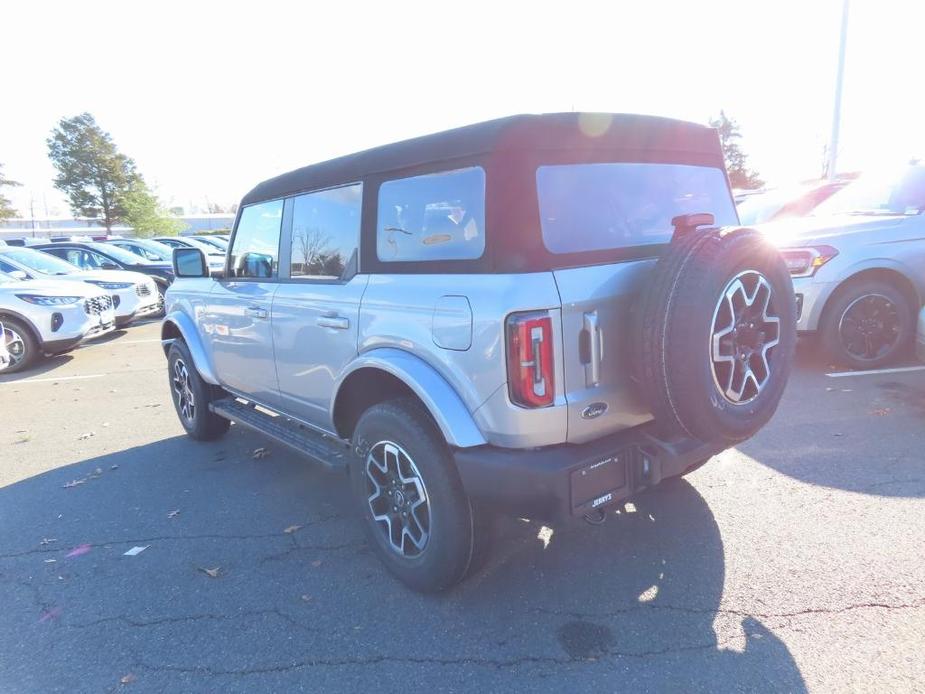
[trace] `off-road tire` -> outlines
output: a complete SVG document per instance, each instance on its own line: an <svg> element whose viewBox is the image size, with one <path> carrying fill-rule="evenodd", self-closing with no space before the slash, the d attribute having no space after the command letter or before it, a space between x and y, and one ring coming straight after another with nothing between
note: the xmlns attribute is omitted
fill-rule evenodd
<svg viewBox="0 0 925 694"><path fill-rule="evenodd" d="M753 435L773 416L791 371L796 338L795 300L789 272L777 250L757 231L743 228L694 231L675 239L657 263L641 300L635 346L636 376L644 399L653 413L658 434L666 438L688 438L730 446ZM768 365L768 377L752 398L739 402L731 401L720 386L712 350L722 299L738 277L762 279L767 286L774 314L779 320L778 343L765 353Z"/></svg>
<svg viewBox="0 0 925 694"><path fill-rule="evenodd" d="M21 359L13 365L12 361L0 374L9 374L25 370L35 363L41 354L41 350L31 328L19 319L2 317L0 321L4 326L4 335L0 335L0 339L8 339L11 335L6 331L11 331L18 335L22 342L23 355Z"/></svg>
<svg viewBox="0 0 925 694"><path fill-rule="evenodd" d="M196 369L188 349L183 340L177 340L172 343L168 352L168 379L171 396L179 419L190 438L202 441L214 440L225 434L229 428L230 421L213 413L209 408L209 403L225 395L220 388L204 381ZM188 389L192 394L193 407L188 417L183 408L182 398L178 390L177 379L183 369L188 376Z"/></svg>
<svg viewBox="0 0 925 694"><path fill-rule="evenodd" d="M377 555L392 574L409 587L419 592L436 592L446 590L464 578L473 562L475 539L473 508L465 492L446 443L430 416L416 400L409 398L400 398L373 405L360 418L354 431L350 475L353 491L369 541ZM380 492L367 474L371 452L377 456L386 444L398 447L412 462L426 492L429 536L422 549L407 545L417 555L409 556L403 552L404 547L394 547L389 538L393 521L376 521L370 499Z"/></svg>
<svg viewBox="0 0 925 694"><path fill-rule="evenodd" d="M905 295L894 284L874 278L848 284L838 289L825 307L819 329L822 345L825 352L839 364L861 370L879 368L895 362L910 352L912 347L915 333L915 317L913 307ZM878 297L888 300L893 306L896 332L895 343L888 351L874 358L860 358L852 353L844 342L841 327L843 317L850 306L866 297Z"/></svg>

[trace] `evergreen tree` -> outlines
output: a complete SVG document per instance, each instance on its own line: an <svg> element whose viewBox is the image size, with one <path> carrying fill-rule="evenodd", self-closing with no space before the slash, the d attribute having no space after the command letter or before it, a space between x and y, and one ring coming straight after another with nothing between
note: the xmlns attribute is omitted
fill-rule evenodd
<svg viewBox="0 0 925 694"><path fill-rule="evenodd" d="M721 110L718 118L710 120L709 125L718 131L729 179L732 188L745 189L754 189L761 188L764 184L758 173L748 168L747 163L747 156L741 149L738 141L741 137L740 129L736 121L727 117L725 113Z"/></svg>

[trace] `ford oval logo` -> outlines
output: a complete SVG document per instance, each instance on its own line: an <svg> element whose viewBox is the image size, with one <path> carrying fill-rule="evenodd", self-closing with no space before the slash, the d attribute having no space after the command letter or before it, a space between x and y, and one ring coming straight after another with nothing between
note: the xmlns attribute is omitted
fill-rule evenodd
<svg viewBox="0 0 925 694"><path fill-rule="evenodd" d="M584 408L581 412L581 417L584 419L593 419L599 417L607 411L608 405L602 402L595 402Z"/></svg>

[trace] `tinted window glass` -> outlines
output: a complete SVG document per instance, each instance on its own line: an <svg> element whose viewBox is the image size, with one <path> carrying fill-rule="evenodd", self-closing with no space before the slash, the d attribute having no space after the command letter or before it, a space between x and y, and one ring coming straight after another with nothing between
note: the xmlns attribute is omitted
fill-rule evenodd
<svg viewBox="0 0 925 694"><path fill-rule="evenodd" d="M279 240L283 206L282 200L278 200L248 206L242 211L231 251L231 275L237 277L269 278L275 276L278 267Z"/></svg>
<svg viewBox="0 0 925 694"><path fill-rule="evenodd" d="M603 163L595 164L540 166L536 175L544 245L553 253L570 253L663 243L668 243L673 233L671 218L684 214L706 212L713 213L717 226L737 224L736 213L723 170L717 168L672 164Z"/></svg>
<svg viewBox="0 0 925 694"><path fill-rule="evenodd" d="M340 279L356 253L360 229L362 185L356 184L299 196L294 199L290 268L290 277L311 277L321 279Z"/></svg>
<svg viewBox="0 0 925 694"><path fill-rule="evenodd" d="M485 246L484 202L485 196L485 172L479 167L389 181L382 184L379 191L377 226L377 256L382 261L410 261L475 259L482 256Z"/></svg>
<svg viewBox="0 0 925 694"><path fill-rule="evenodd" d="M4 250L4 254L17 263L43 274L55 275L70 274L78 271L78 268L65 262L64 261L45 252L22 248L9 248Z"/></svg>

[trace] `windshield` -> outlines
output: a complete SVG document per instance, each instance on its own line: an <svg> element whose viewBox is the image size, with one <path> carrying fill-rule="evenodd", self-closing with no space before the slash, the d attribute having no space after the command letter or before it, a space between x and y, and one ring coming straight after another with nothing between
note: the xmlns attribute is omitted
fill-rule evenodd
<svg viewBox="0 0 925 694"><path fill-rule="evenodd" d="M113 245L148 260L169 262L172 258L172 248L159 242L146 239L136 239L129 242L115 243Z"/></svg>
<svg viewBox="0 0 925 694"><path fill-rule="evenodd" d="M788 201L796 197L797 193L793 191L774 190L764 193L751 195L746 198L737 206L740 223L744 225L752 225L761 223L769 220L786 205Z"/></svg>
<svg viewBox="0 0 925 694"><path fill-rule="evenodd" d="M851 214L903 215L915 215L921 213L925 207L925 166L909 166L891 174L866 174L834 195L816 208L814 215Z"/></svg>
<svg viewBox="0 0 925 694"><path fill-rule="evenodd" d="M10 247L2 250L0 254L29 269L46 275L61 275L72 274L82 271L78 267L52 255L31 249Z"/></svg>
<svg viewBox="0 0 925 694"><path fill-rule="evenodd" d="M181 244L187 244L192 247L198 248L208 255L224 255L224 251L221 251L217 248L209 244L193 238L186 237L180 240Z"/></svg>
<svg viewBox="0 0 925 694"><path fill-rule="evenodd" d="M718 168L675 164L603 163L541 166L536 173L543 239L547 249L554 253L570 253L664 243L670 240L674 230L671 221L674 216L692 213L712 213L718 226L737 224L737 216L724 171Z"/></svg>
<svg viewBox="0 0 925 694"><path fill-rule="evenodd" d="M94 243L85 243L87 247L100 253L108 255L121 263L129 265L139 264L144 265L149 264L149 261L137 255L126 250L110 244Z"/></svg>
<svg viewBox="0 0 925 694"><path fill-rule="evenodd" d="M222 239L214 237L196 237L195 240L203 243L213 247L216 249L223 251L227 250L227 243Z"/></svg>

